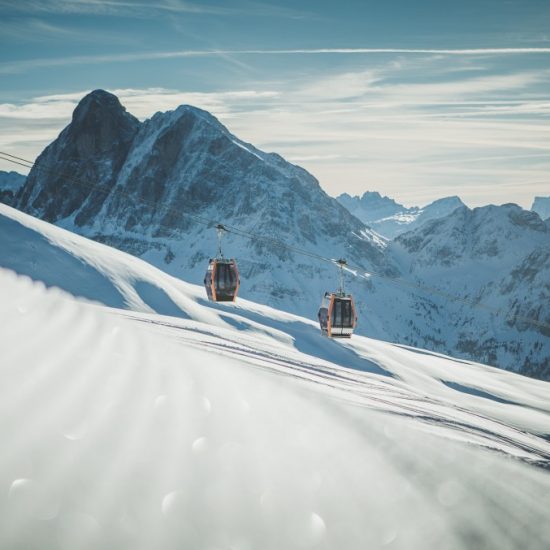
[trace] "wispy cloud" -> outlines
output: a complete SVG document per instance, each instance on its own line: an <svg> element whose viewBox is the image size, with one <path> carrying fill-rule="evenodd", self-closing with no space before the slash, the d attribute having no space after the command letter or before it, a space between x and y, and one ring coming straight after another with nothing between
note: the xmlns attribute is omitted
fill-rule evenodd
<svg viewBox="0 0 550 550"><path fill-rule="evenodd" d="M231 110L238 110L240 106L250 106L253 102L264 101L272 101L280 94L275 91L238 90L234 91L210 92L185 92L160 88L136 89L126 88L112 90L130 112L142 120L151 116L156 111L164 111L171 110L182 104L191 104L216 113L224 113ZM72 112L78 103L90 90L64 94L54 94L33 98L30 102L20 103L0 103L0 119L7 123L8 119L15 122L23 120L36 121L45 120L55 122L60 125L69 121Z"/></svg>
<svg viewBox="0 0 550 550"><path fill-rule="evenodd" d="M550 47L546 48L498 48L464 49L409 49L387 48L339 48L305 49L217 49L146 52L103 55L77 56L70 56L59 58L41 58L7 62L0 63L0 74L19 73L28 71L32 69L76 65L112 63L122 63L198 57L243 56L254 56L263 55L274 56L297 55L364 55L387 54L419 55L434 54L449 56L498 56L544 54L550 54Z"/></svg>
<svg viewBox="0 0 550 550"><path fill-rule="evenodd" d="M367 69L334 72L329 76L304 75L299 79L276 81L242 90L195 92L157 88L112 90L132 113L143 119L157 111L171 110L183 102L210 110L238 136L267 150L274 150L312 171L330 193L361 192L367 189L378 189L405 202L416 203L435 198L445 192L458 193L473 205L495 195L500 185L507 190L502 199L528 205L535 191L540 194L550 169L550 128L545 117L550 116L550 71L518 70L500 74L476 74L441 71L449 62L439 58L414 59L372 65ZM87 91L41 96L28 101L0 104L1 143L12 150L36 155L67 123L76 104ZM422 71L418 71L419 62L424 64Z"/></svg>
<svg viewBox="0 0 550 550"><path fill-rule="evenodd" d="M450 55L468 56L491 55L530 54L550 53L550 48L544 47L523 48L511 47L503 47L501 48L482 48L460 49L422 49L400 48L324 48L302 49L262 49L234 50L233 53L251 54L282 55L302 54L306 55L327 54L427 54Z"/></svg>
<svg viewBox="0 0 550 550"><path fill-rule="evenodd" d="M86 15L136 17L141 18L161 13L227 16L275 17L295 19L313 15L311 13L296 9L257 1L249 1L233 4L229 6L225 3L213 4L202 2L190 2L182 0L159 0L154 2L118 0L27 0L16 3L10 0L0 0L0 7L13 13L21 13L73 15Z"/></svg>
<svg viewBox="0 0 550 550"><path fill-rule="evenodd" d="M139 41L128 34L123 34L114 31L96 30L92 33L83 33L81 29L71 27L58 24L54 24L36 17L26 18L15 20L0 20L0 34L4 40L8 38L17 40L17 42L33 42L40 43L42 47L46 41L61 41L66 43L67 39L81 43L124 44L124 45L135 44Z"/></svg>
<svg viewBox="0 0 550 550"><path fill-rule="evenodd" d="M162 60L169 59L176 59L196 57L222 57L238 53L240 52L229 50L184 50L175 52L150 52L100 55L82 56L71 56L56 58L39 58L0 63L0 74L20 73L35 69L77 65L121 63Z"/></svg>

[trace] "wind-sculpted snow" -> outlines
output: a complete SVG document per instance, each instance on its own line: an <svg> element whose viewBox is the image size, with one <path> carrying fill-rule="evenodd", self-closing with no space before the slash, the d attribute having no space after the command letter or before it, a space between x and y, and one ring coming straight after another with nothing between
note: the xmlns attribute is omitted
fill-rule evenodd
<svg viewBox="0 0 550 550"><path fill-rule="evenodd" d="M190 548L281 549L441 549L547 548L549 538L550 480L550 384L481 365L361 337L340 343L322 337L313 321L241 299L237 304L215 306L205 300L203 289L176 279L139 259L2 207L23 244L19 260L8 253L0 270L0 440L0 547L36 550ZM22 269L32 254L32 269ZM0 236L7 240L4 224Z"/></svg>

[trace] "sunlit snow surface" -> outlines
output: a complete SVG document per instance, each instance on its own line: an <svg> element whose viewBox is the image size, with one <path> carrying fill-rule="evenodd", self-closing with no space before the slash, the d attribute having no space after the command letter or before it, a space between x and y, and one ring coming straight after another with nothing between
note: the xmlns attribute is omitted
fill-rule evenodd
<svg viewBox="0 0 550 550"><path fill-rule="evenodd" d="M339 343L321 337L314 322L249 302L214 307L203 299L203 289L174 279L137 259L1 206L0 248L0 287L0 549L282 549L305 548L358 549L548 548L550 537L550 384L479 365L361 337ZM86 302L13 273L17 271L86 298Z"/></svg>

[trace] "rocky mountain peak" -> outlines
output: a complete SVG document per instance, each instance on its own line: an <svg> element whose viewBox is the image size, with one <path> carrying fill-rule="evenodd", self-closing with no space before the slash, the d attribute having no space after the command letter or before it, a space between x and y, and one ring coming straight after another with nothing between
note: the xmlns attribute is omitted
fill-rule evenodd
<svg viewBox="0 0 550 550"><path fill-rule="evenodd" d="M378 191L365 191L362 196L360 200L365 203L373 202L375 203L380 201L397 205L396 201L386 196L381 195ZM401 207L403 205L398 205Z"/></svg>
<svg viewBox="0 0 550 550"><path fill-rule="evenodd" d="M442 199L437 199L431 203L430 204L429 206L432 207L438 205L445 205L449 206L449 205L457 207L461 206L465 206L461 199L458 196L454 195L456 196L451 196L440 198Z"/></svg>
<svg viewBox="0 0 550 550"><path fill-rule="evenodd" d="M84 97L75 108L71 122L61 133L39 156L25 183L15 200L15 205L20 209L39 215L48 221L54 222L68 217L78 211L74 221L78 226L88 223L100 209L108 191L113 185L115 180L114 175L123 164L141 124L138 119L126 112L116 96L103 90L95 90ZM57 173L70 175L70 178L57 176Z"/></svg>
<svg viewBox="0 0 550 550"><path fill-rule="evenodd" d="M373 202L377 202L387 198L389 197L384 197L377 191L365 191L362 196L357 196L360 202L366 203ZM388 199L391 200L393 203L393 199Z"/></svg>
<svg viewBox="0 0 550 550"><path fill-rule="evenodd" d="M109 111L113 114L122 113L126 111L120 102L117 96L104 90L98 89L91 92L82 98L73 112L72 120L77 123L82 121L83 119L91 114L103 111Z"/></svg>
<svg viewBox="0 0 550 550"><path fill-rule="evenodd" d="M103 90L95 90L84 97L78 104L73 113L72 121L67 130L71 139L75 138L75 143L79 156L89 156L103 152L117 144L131 141L136 133L140 125L139 120L127 112L115 95Z"/></svg>
<svg viewBox="0 0 550 550"><path fill-rule="evenodd" d="M550 196L536 196L531 207L531 210L537 213L543 220L547 220L550 216Z"/></svg>

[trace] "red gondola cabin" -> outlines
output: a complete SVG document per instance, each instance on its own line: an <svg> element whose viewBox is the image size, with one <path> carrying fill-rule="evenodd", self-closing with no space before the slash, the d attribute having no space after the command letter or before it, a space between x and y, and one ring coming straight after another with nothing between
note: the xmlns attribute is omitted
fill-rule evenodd
<svg viewBox="0 0 550 550"><path fill-rule="evenodd" d="M240 283L238 270L236 261L233 259L215 258L217 259L210 259L206 274L204 279L204 283L209 300L216 302L232 302L236 300Z"/></svg>
<svg viewBox="0 0 550 550"><path fill-rule="evenodd" d="M353 296L344 294L327 292L324 296L318 314L321 330L324 335L333 338L350 338L352 335L357 323L357 318Z"/></svg>

